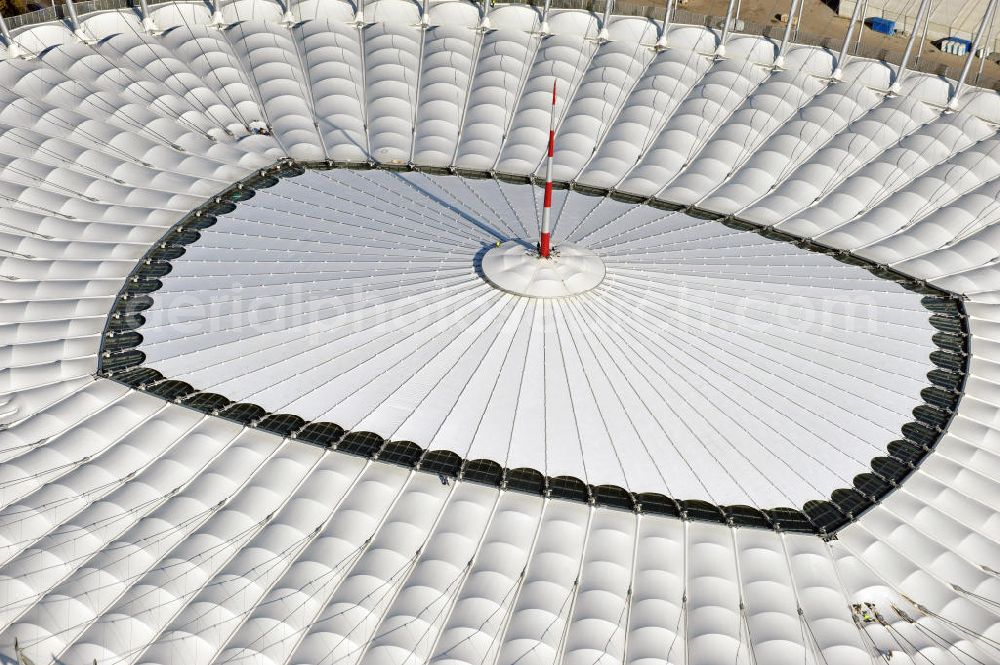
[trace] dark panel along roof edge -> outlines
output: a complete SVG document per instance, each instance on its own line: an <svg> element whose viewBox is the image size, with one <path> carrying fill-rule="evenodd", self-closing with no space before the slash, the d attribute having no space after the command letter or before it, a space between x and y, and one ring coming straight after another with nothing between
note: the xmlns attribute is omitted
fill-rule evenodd
<svg viewBox="0 0 1000 665"><path fill-rule="evenodd" d="M833 490L831 497L807 501L802 508L778 507L764 509L743 505L719 506L706 501L680 499L653 492L631 492L615 485L590 485L572 476L549 477L532 468L507 469L492 459L463 459L452 451L424 449L412 442L388 441L371 432L347 431L335 423L310 422L294 414L270 413L256 404L234 402L221 395L208 393L143 366L145 355L136 348L141 344L142 312L154 304L150 294L162 287L160 278L171 272L171 262L183 255L185 246L198 241L201 230L216 224L217 216L234 211L238 202L251 198L257 190L276 185L281 178L302 175L306 169L387 169L376 163L297 163L286 158L231 185L173 225L139 260L121 288L105 322L98 358L98 375L209 415L225 418L259 430L344 452L437 474L443 481L454 478L516 491L625 510L748 527L817 534L828 539L888 496L928 457L949 427L965 387L970 359L968 319L962 297L848 252L713 211L608 189L579 186L567 181L556 186L590 196L606 196L615 200L683 213L831 256L923 295L922 304L930 313L930 323L939 331L932 339L937 349L929 355L936 368L927 374L931 384L921 391L912 421L901 426L902 439L888 443L885 455L871 459L870 470L855 477L852 487ZM487 171L472 171L449 168L423 168L411 164L391 166L393 170L541 185L538 178Z"/></svg>

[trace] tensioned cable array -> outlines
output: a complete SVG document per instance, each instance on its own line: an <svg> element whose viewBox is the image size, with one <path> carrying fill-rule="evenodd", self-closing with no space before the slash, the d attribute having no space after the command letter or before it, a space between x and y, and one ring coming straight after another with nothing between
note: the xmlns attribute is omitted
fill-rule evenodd
<svg viewBox="0 0 1000 665"><path fill-rule="evenodd" d="M799 504L851 481L908 420L927 371L932 329L918 296L828 257L678 213L560 192L560 217L581 220L558 240L585 243L605 260L610 276L592 295L544 305L497 293L476 274L476 255L498 238L531 238L536 227L533 187L492 181L383 172L325 171L289 179L241 204L176 261L141 329L147 364L171 378L279 413L292 413L431 447L582 478L593 484L606 483L723 503ZM544 437L533 436L527 402L536 394L544 396ZM534 366L544 357L545 379L534 386L511 380L515 368ZM783 482L775 482L774 465L785 469ZM647 471L630 464L636 459L648 460Z"/></svg>

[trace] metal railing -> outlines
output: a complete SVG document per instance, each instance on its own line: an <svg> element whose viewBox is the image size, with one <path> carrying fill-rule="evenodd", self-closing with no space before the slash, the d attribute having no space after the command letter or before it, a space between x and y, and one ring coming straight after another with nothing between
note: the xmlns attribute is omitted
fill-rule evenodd
<svg viewBox="0 0 1000 665"><path fill-rule="evenodd" d="M64 4L59 4L50 7L6 18L5 20L9 29L12 30L26 26L48 22L68 19L68 14ZM76 10L79 15L100 11L117 10L133 7L131 0L87 0L75 3Z"/></svg>
<svg viewBox="0 0 1000 665"><path fill-rule="evenodd" d="M863 35L859 41L855 41L848 50L849 55L894 64L900 63L905 49L905 39L891 48L864 45ZM734 28L736 34L759 35L780 42L785 25L777 22L761 23L745 19L739 19ZM722 29L725 17L700 14L677 7L673 14L672 23L677 24L703 26L713 29ZM793 42L838 51L844 35L823 35L800 31L793 31ZM951 75L958 76L962 66L950 67L921 56L910 62L908 69L947 78ZM620 4L615 7L615 15L641 16L659 21L663 18L664 8L660 6L647 6ZM603 11L604 0L552 0L551 7L580 9L599 14ZM978 76L975 66L968 83L1000 91L1000 74ZM519 4L540 5L542 0L504 0L509 4ZM932 47L928 44L924 44L924 51Z"/></svg>
<svg viewBox="0 0 1000 665"><path fill-rule="evenodd" d="M60 4L55 6L6 18L7 25L12 30L34 24L67 19L66 5ZM895 64L901 61L905 44L901 39L898 47L888 48L865 45L862 39L848 50L850 55ZM77 13L83 15L99 11L134 9L138 4L138 0L83 0L75 4ZM674 11L673 23L720 29L725 21L724 17L700 14L679 8ZM763 24L740 18L735 30L737 34L758 35L780 41L784 25L776 23ZM793 33L793 41L798 44L808 45L835 50L839 48L843 36L821 35L798 31ZM919 57L909 64L909 69L947 78L951 75L958 75L961 66L953 67ZM615 15L639 16L658 21L662 20L664 8L660 6L646 6L621 3L614 8ZM605 5L604 0L551 0L551 7L558 9L575 9L588 11L600 16ZM1000 91L1000 74L979 75L975 66L968 83ZM543 0L504 0L494 6L505 4L524 4L541 7Z"/></svg>

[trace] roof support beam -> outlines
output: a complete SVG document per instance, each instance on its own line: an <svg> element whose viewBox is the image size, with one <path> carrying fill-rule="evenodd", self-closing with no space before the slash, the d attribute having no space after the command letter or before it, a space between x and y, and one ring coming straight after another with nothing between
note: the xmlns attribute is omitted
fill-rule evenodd
<svg viewBox="0 0 1000 665"><path fill-rule="evenodd" d="M491 9L491 0L483 0L483 10L482 17L479 29L483 31L490 31L492 28L489 16Z"/></svg>
<svg viewBox="0 0 1000 665"><path fill-rule="evenodd" d="M284 11L280 21L281 26L291 29L297 22L291 8L292 0L282 0L282 4L284 5Z"/></svg>
<svg viewBox="0 0 1000 665"><path fill-rule="evenodd" d="M80 23L73 0L65 0L65 6L68 12L70 24L74 34L80 41L89 44L93 42L93 40L86 36Z"/></svg>
<svg viewBox="0 0 1000 665"><path fill-rule="evenodd" d="M890 89L891 94L898 94L901 89L901 82L906 73L910 57L915 43L920 32L922 22L926 23L929 19L929 13L928 11L930 0L922 0L919 6L916 18L900 64Z"/></svg>
<svg viewBox="0 0 1000 665"><path fill-rule="evenodd" d="M3 17L0 15L0 32L4 40L7 50L8 58L18 58L23 56L20 47L14 42Z"/></svg>
<svg viewBox="0 0 1000 665"><path fill-rule="evenodd" d="M735 20L736 9L737 0L730 0L728 5L721 36L715 55L720 58L725 56L726 45L732 25Z"/></svg>
<svg viewBox="0 0 1000 665"><path fill-rule="evenodd" d="M140 0L140 9L143 29L148 34L154 34L160 32L154 20L151 15L147 0Z"/></svg>
<svg viewBox="0 0 1000 665"><path fill-rule="evenodd" d="M853 33L855 25L859 18L864 3L859 0L855 5L844 39L842 47L835 63L835 68L831 76L832 79L837 81L841 80L843 73L843 67L845 63L849 46Z"/></svg>
<svg viewBox="0 0 1000 665"><path fill-rule="evenodd" d="M224 28L226 24L220 6L220 0L213 0L212 5L213 11L210 22L210 27L218 29Z"/></svg>
<svg viewBox="0 0 1000 665"><path fill-rule="evenodd" d="M610 20L614 2L614 0L606 0L604 12L601 22L601 27L597 38L599 42L604 42L609 41L610 37L609 38L608 25Z"/></svg>
<svg viewBox="0 0 1000 665"><path fill-rule="evenodd" d="M551 34L548 21L548 17L550 8L551 0L545 0L543 8L539 33L543 37Z"/></svg>
<svg viewBox="0 0 1000 665"><path fill-rule="evenodd" d="M997 13L997 9L994 9L986 35L985 43L980 48L979 58L980 63L974 84L978 85L983 73L985 63L988 57L991 53L991 46L994 42L994 30L996 23Z"/></svg>
<svg viewBox="0 0 1000 665"><path fill-rule="evenodd" d="M667 49L667 35L672 19L674 8L675 0L666 0L665 5L665 9L663 22L659 37L654 47L657 51Z"/></svg>
<svg viewBox="0 0 1000 665"><path fill-rule="evenodd" d="M774 67L778 69L783 68L785 59L785 55L788 43L789 43L793 24L795 22L796 12L800 4L800 0L791 0L791 4L788 16L788 20L786 24L779 50L774 62Z"/></svg>

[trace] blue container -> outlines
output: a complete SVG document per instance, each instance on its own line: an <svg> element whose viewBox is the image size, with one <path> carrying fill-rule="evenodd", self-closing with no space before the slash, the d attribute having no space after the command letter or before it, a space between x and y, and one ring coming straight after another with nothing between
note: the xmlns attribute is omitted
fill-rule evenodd
<svg viewBox="0 0 1000 665"><path fill-rule="evenodd" d="M881 34L892 35L895 33L895 21L883 18L874 17L868 19L868 25L872 30Z"/></svg>

